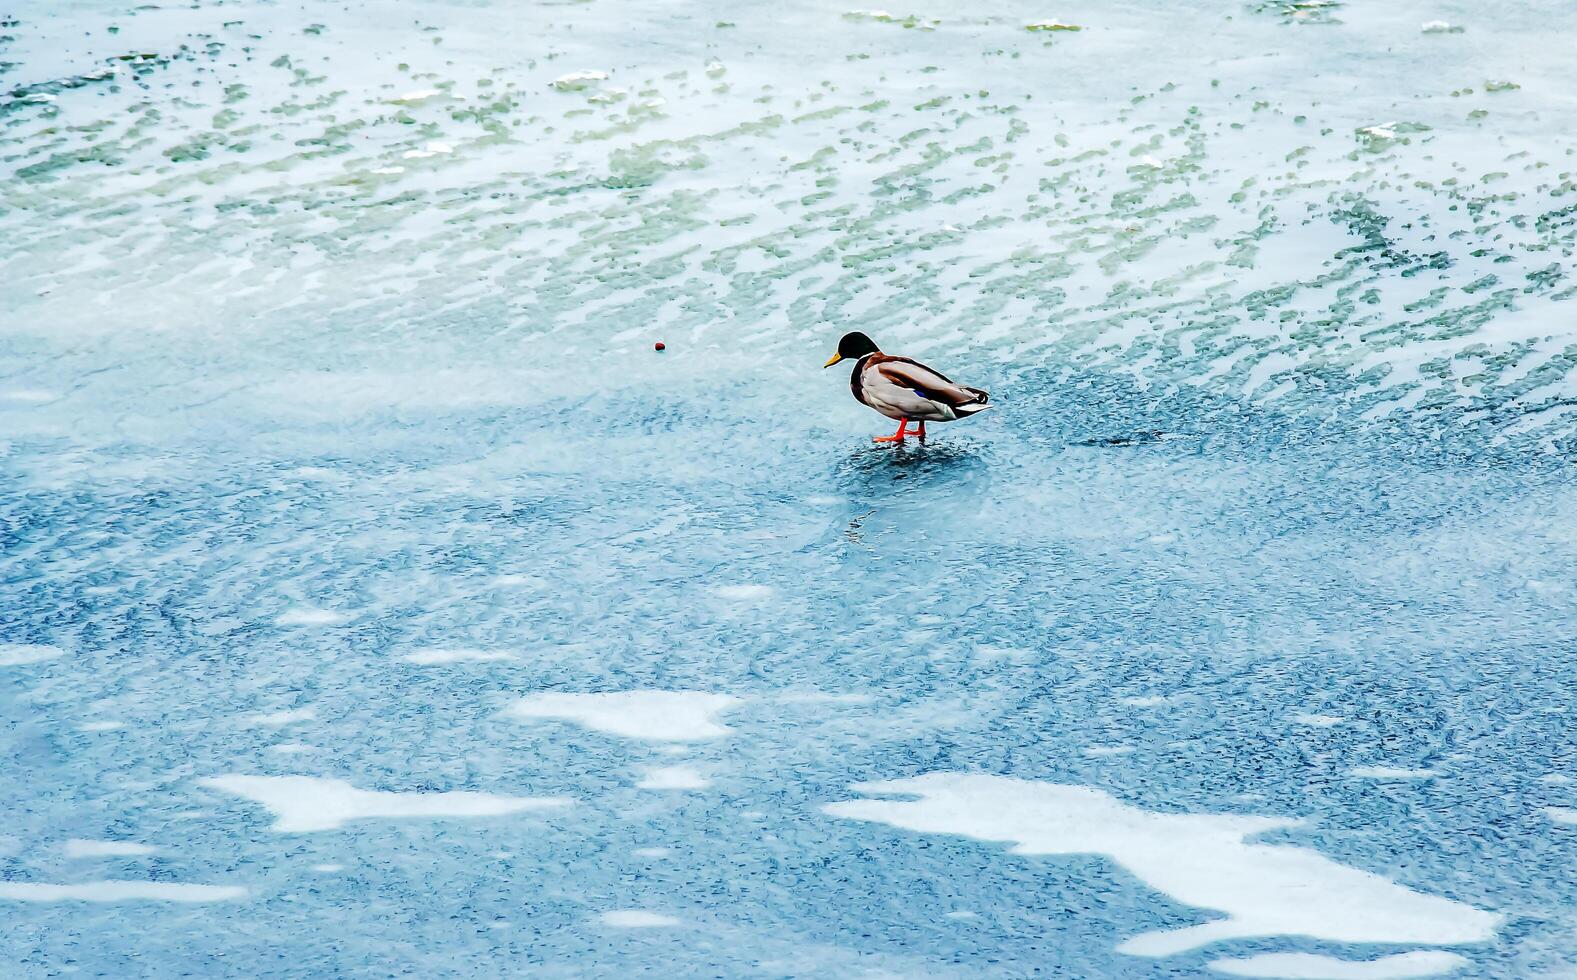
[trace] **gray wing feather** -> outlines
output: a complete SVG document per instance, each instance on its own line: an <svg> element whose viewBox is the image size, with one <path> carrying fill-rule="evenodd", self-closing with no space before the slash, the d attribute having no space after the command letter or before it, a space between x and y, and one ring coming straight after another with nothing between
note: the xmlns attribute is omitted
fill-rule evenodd
<svg viewBox="0 0 1577 980"><path fill-rule="evenodd" d="M887 361L877 366L879 371L896 385L921 392L925 398L955 407L985 401L985 392L956 384L938 372L920 363L906 359Z"/></svg>
<svg viewBox="0 0 1577 980"><path fill-rule="evenodd" d="M864 399L868 405L887 417L895 419L906 418L916 421L949 421L957 416L945 402L928 398L914 390L912 386L895 381L882 371L882 366L870 366L862 373L862 386Z"/></svg>

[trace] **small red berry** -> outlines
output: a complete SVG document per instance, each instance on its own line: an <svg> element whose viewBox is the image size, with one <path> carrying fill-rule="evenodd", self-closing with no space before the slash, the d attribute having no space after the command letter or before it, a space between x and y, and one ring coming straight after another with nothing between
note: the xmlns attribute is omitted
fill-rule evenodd
<svg viewBox="0 0 1577 980"><path fill-rule="evenodd" d="M657 351L664 351L666 345L661 341L655 343L654 348Z"/></svg>

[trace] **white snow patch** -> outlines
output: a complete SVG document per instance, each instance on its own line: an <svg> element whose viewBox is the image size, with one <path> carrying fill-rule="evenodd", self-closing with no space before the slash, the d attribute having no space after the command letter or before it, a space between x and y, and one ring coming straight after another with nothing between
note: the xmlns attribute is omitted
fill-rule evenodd
<svg viewBox="0 0 1577 980"><path fill-rule="evenodd" d="M273 745L269 747L269 751L275 753L289 755L310 753L316 750L313 746L298 742L288 742Z"/></svg>
<svg viewBox="0 0 1577 980"><path fill-rule="evenodd" d="M121 841L71 839L65 842L63 849L66 857L74 859L107 856L130 856L151 854L156 852L156 848L148 845Z"/></svg>
<svg viewBox="0 0 1577 980"><path fill-rule="evenodd" d="M1094 758L1126 755L1134 752L1134 748L1130 746L1119 746L1094 746L1086 747L1081 750L1083 755Z"/></svg>
<svg viewBox="0 0 1577 980"><path fill-rule="evenodd" d="M496 816L526 811L568 806L574 801L555 797L511 797L468 791L426 793L359 790L344 780L303 776L270 777L266 776L227 775L201 780L201 785L247 798L266 806L277 818L272 830L284 833L302 833L335 829L352 820L383 818L432 818Z"/></svg>
<svg viewBox="0 0 1577 980"><path fill-rule="evenodd" d="M423 159L441 155L450 154L454 152L453 146L447 143L439 141L431 141L426 143L423 149L416 149L405 151L401 156L406 159Z"/></svg>
<svg viewBox="0 0 1577 980"><path fill-rule="evenodd" d="M1020 662L1028 660L1032 655L1030 651L1020 648L983 644L975 647L974 654L975 659L986 662L1005 661L1011 661Z"/></svg>
<svg viewBox="0 0 1577 980"><path fill-rule="evenodd" d="M685 741L712 738L727 734L732 730L716 722L714 716L740 703L740 699L726 695L681 691L642 690L610 693L540 693L523 698L507 710L508 716L523 719L546 718L568 720L592 729L624 737L665 741Z"/></svg>
<svg viewBox="0 0 1577 980"><path fill-rule="evenodd" d="M1383 766L1359 766L1349 771L1351 776L1363 778L1386 779L1426 779L1440 775L1436 771L1428 769L1402 768Z"/></svg>
<svg viewBox="0 0 1577 980"><path fill-rule="evenodd" d="M1435 976L1456 970L1467 964L1467 960L1458 954L1440 951L1416 951L1363 961L1351 961L1323 955L1306 953L1283 953L1261 954L1238 959L1217 959L1208 964L1213 970L1230 975L1285 980L1395 980Z"/></svg>
<svg viewBox="0 0 1577 980"><path fill-rule="evenodd" d="M593 83L607 80L609 76L608 72L597 70L582 70L563 75L553 80L549 85L559 91L578 91L586 89Z"/></svg>
<svg viewBox="0 0 1577 980"><path fill-rule="evenodd" d="M636 849L631 852L634 856L645 858L661 859L671 856L672 852L671 848L661 847L649 847Z"/></svg>
<svg viewBox="0 0 1577 980"><path fill-rule="evenodd" d="M1144 696L1123 698L1122 703L1129 706L1138 707L1152 707L1167 703L1169 699L1167 697L1159 695L1153 695L1151 696Z"/></svg>
<svg viewBox="0 0 1577 980"><path fill-rule="evenodd" d="M350 618L343 613L311 607L297 607L286 611L275 620L278 625L291 626L314 626L342 624Z"/></svg>
<svg viewBox="0 0 1577 980"><path fill-rule="evenodd" d="M314 708L300 708L270 713L256 714L247 717L246 722L249 726L274 728L287 726L299 722L311 720L316 717Z"/></svg>
<svg viewBox="0 0 1577 980"><path fill-rule="evenodd" d="M118 730L124 728L125 724L119 721L97 721L93 722L87 722L78 726L77 730L84 732L100 732Z"/></svg>
<svg viewBox="0 0 1577 980"><path fill-rule="evenodd" d="M0 666L15 666L31 664L50 660L61 656L63 652L59 647L41 644L22 644L6 643L0 645Z"/></svg>
<svg viewBox="0 0 1577 980"><path fill-rule="evenodd" d="M693 770L685 767L665 766L648 768L645 777L636 784L637 788L652 790L693 790L704 789L710 785L710 781Z"/></svg>
<svg viewBox="0 0 1577 980"><path fill-rule="evenodd" d="M32 883L0 881L0 899L49 902L60 901L113 902L136 900L199 902L240 899L247 895L247 889L241 887L144 881L107 880L74 884Z"/></svg>
<svg viewBox="0 0 1577 980"><path fill-rule="evenodd" d="M1292 716L1294 722L1302 725L1325 728L1334 726L1343 722L1344 718L1336 716L1310 713L1300 713Z"/></svg>
<svg viewBox="0 0 1577 980"><path fill-rule="evenodd" d="M1226 939L1266 936L1305 936L1334 942L1451 945L1489 940L1502 921L1500 916L1453 901L1419 893L1372 873L1338 864L1311 849L1294 845L1249 843L1254 835L1299 824L1297 820L1263 816L1153 812L1125 804L1100 789L974 774L934 773L915 778L857 785L859 793L917 795L917 801L856 800L829 804L822 809L833 816L884 823L905 829L1013 843L1014 854L1101 854L1177 902L1225 915L1196 926L1146 933L1123 942L1117 950L1131 955L1164 957Z"/></svg>
<svg viewBox="0 0 1577 980"><path fill-rule="evenodd" d="M500 587L541 586L546 584L546 580L536 576L520 574L506 574L498 576L492 580L492 585Z"/></svg>
<svg viewBox="0 0 1577 980"><path fill-rule="evenodd" d="M339 872L344 870L344 865L337 863L320 863L311 866L311 870L321 873L330 874Z"/></svg>
<svg viewBox="0 0 1577 980"><path fill-rule="evenodd" d="M37 389L13 389L0 394L0 399L13 402L32 404L42 404L55 400L58 396L51 392ZM49 291L45 290L41 295Z"/></svg>
<svg viewBox="0 0 1577 980"><path fill-rule="evenodd" d="M430 88L408 92L390 99L391 104L415 104L443 94L441 89Z"/></svg>
<svg viewBox="0 0 1577 980"><path fill-rule="evenodd" d="M402 659L408 662L421 665L436 665L466 662L482 662L501 661L514 659L512 655L503 651L465 648L420 648L406 655Z"/></svg>
<svg viewBox="0 0 1577 980"><path fill-rule="evenodd" d="M755 601L767 598L775 591L769 586L757 584L737 584L715 587L714 591L718 596L731 601Z"/></svg>
<svg viewBox="0 0 1577 980"><path fill-rule="evenodd" d="M1577 809L1557 806L1544 807L1544 814L1556 823L1567 825L1577 825Z"/></svg>
<svg viewBox="0 0 1577 980"><path fill-rule="evenodd" d="M669 916L638 909L627 909L603 912L599 920L605 925L620 928L652 928L677 926L681 924L679 919Z"/></svg>

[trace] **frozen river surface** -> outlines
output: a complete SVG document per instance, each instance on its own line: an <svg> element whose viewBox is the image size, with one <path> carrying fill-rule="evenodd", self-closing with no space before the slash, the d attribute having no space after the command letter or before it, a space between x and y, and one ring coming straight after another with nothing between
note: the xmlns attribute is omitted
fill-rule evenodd
<svg viewBox="0 0 1577 980"><path fill-rule="evenodd" d="M0 956L7 976L1088 977L1563 977L1577 974L1577 484L1574 479L1577 191L1569 9L1554 2L1017 3L866 9L830 3L775 4L16 0L0 19ZM849 399L845 370L819 367L848 328L991 391L995 410L901 448L870 444L889 424Z"/></svg>

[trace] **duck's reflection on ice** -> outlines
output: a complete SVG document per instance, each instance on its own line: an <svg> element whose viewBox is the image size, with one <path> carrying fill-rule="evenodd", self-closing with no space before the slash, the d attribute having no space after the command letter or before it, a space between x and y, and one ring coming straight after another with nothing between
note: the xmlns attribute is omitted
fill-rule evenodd
<svg viewBox="0 0 1577 980"><path fill-rule="evenodd" d="M887 519L911 528L918 525L934 528L943 522L952 526L984 506L991 483L990 466L981 452L968 443L945 443L928 445L862 446L848 454L837 468L837 479L853 509L841 534L854 544L864 544L868 524L875 518L873 529Z"/></svg>

